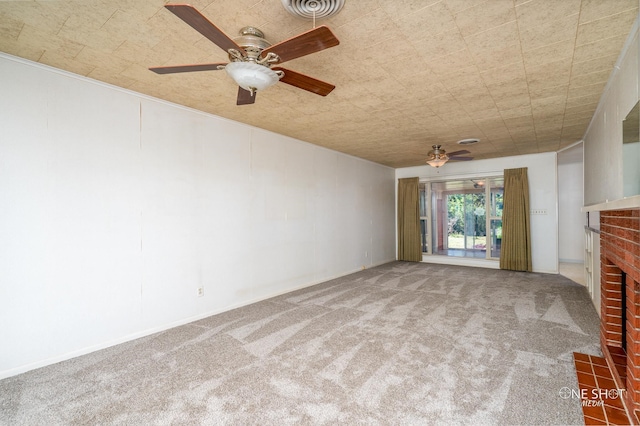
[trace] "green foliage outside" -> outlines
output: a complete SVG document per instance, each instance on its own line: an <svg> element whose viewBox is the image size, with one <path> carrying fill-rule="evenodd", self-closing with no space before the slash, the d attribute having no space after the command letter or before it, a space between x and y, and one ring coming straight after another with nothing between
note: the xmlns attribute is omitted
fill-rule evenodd
<svg viewBox="0 0 640 426"><path fill-rule="evenodd" d="M486 236L486 224L485 195L483 192L478 194L452 194L447 197L448 216L449 228L449 235L463 235L480 237L481 236ZM467 227L465 233L465 226Z"/></svg>

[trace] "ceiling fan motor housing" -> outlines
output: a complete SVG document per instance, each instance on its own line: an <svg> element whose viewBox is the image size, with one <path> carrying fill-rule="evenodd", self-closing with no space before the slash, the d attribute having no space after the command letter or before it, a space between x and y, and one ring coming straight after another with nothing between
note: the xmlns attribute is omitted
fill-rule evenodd
<svg viewBox="0 0 640 426"><path fill-rule="evenodd" d="M259 57L262 51L272 45L264 37L264 33L256 27L249 26L242 28L239 32L241 35L233 40L247 52L247 56L249 60L256 61ZM238 59L229 54L230 60L234 61Z"/></svg>

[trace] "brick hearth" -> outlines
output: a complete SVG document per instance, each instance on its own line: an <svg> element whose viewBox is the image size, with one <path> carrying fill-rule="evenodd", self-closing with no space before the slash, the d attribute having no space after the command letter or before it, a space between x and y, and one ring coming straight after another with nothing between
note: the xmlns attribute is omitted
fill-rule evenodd
<svg viewBox="0 0 640 426"><path fill-rule="evenodd" d="M602 211L600 215L601 273L601 346L618 387L626 390L624 401L632 422L640 425L640 329L640 209L630 209L628 210ZM626 353L622 350L623 328L623 321L626 321ZM626 288L622 288L623 276L625 276ZM626 309L622 308L624 300Z"/></svg>

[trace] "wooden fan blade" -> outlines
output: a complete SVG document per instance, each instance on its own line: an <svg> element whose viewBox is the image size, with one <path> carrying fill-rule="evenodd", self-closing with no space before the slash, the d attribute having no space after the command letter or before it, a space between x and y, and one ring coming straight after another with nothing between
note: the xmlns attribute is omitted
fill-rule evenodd
<svg viewBox="0 0 640 426"><path fill-rule="evenodd" d="M237 105L244 105L251 104L255 103L256 93L255 91L253 94L251 92L246 90L241 87L239 87L237 101Z"/></svg>
<svg viewBox="0 0 640 426"><path fill-rule="evenodd" d="M165 7L185 22L226 52L230 49L235 49L244 55L247 53L221 30L212 23L196 9L192 6L187 4L167 4Z"/></svg>
<svg viewBox="0 0 640 426"><path fill-rule="evenodd" d="M473 157L451 157L450 155L449 159L455 161L468 161L473 160Z"/></svg>
<svg viewBox="0 0 640 426"><path fill-rule="evenodd" d="M334 85L308 76L294 71L278 67L274 67L273 70L280 70L284 72L284 76L279 80L282 82L313 93L323 96L327 96L335 87Z"/></svg>
<svg viewBox="0 0 640 426"><path fill-rule="evenodd" d="M182 65L175 66L153 67L148 69L158 74L182 73L187 72L203 71L218 70L218 67L226 65L226 63L213 63L209 64Z"/></svg>
<svg viewBox="0 0 640 426"><path fill-rule="evenodd" d="M468 154L471 152L467 150L458 150L460 151L450 152L452 153L447 152L447 155L451 156L449 157L461 154Z"/></svg>
<svg viewBox="0 0 640 426"><path fill-rule="evenodd" d="M262 51L261 55L264 59L268 53L272 52L276 54L280 57L280 63L304 56L338 45L339 41L327 26L321 26L289 39L276 44L267 48Z"/></svg>

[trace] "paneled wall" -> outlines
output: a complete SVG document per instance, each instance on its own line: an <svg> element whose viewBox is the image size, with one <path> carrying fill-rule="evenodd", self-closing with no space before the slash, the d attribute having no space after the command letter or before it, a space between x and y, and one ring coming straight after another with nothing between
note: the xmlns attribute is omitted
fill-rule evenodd
<svg viewBox="0 0 640 426"><path fill-rule="evenodd" d="M0 325L0 378L92 351L275 295L395 259L395 170L273 133L167 103L5 55L0 55Z"/></svg>
<svg viewBox="0 0 640 426"><path fill-rule="evenodd" d="M584 138L585 197L584 201L585 205L590 205L623 198L623 184L622 121L639 99L638 83L639 79L639 65L638 22L637 19L627 42L609 79L604 93Z"/></svg>

